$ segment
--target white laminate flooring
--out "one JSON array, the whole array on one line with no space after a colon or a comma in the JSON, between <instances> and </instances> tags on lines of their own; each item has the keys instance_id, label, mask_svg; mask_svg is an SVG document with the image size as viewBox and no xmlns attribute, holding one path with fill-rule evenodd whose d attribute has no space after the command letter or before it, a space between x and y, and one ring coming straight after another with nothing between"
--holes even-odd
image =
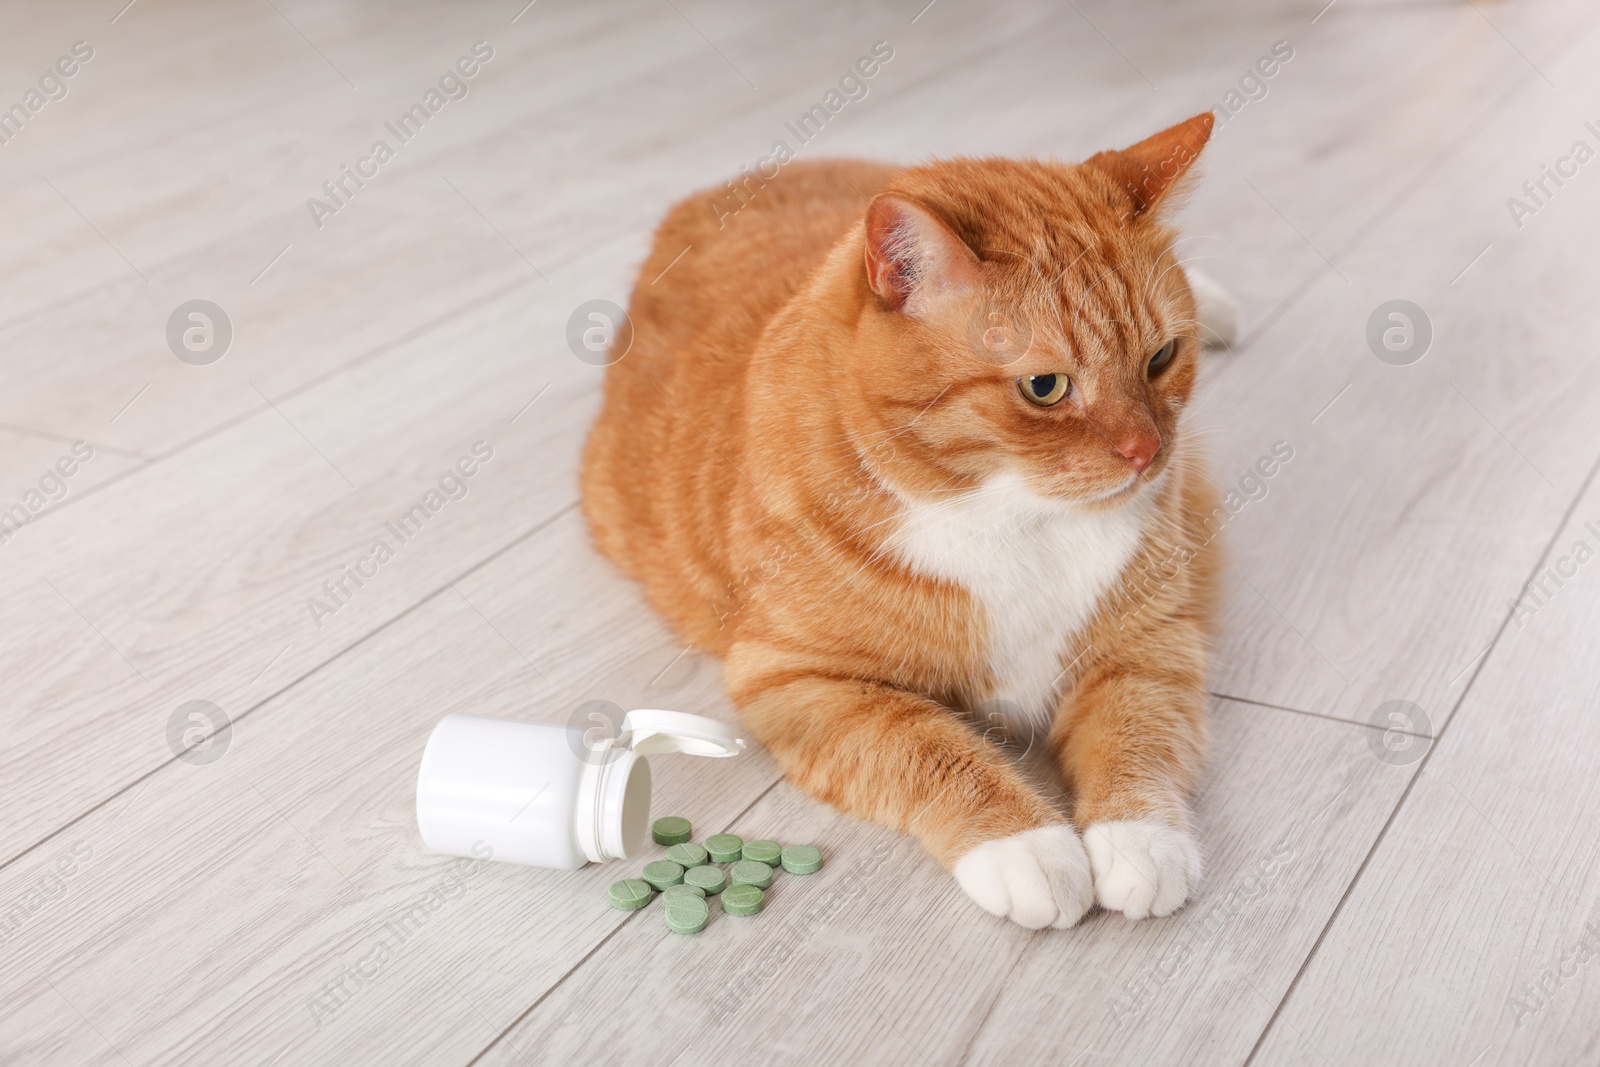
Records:
<instances>
[{"instance_id":1,"label":"white laminate flooring","mask_svg":"<svg viewBox=\"0 0 1600 1067\"><path fill-rule=\"evenodd\" d=\"M1600 14L1581 0L1510 2L893 3L729 4L682 0L339 4L305 0L65 0L0 16L0 107L9 107L80 40L95 54L0 150L0 510L22 501L81 440L94 451L0 551L0 1064L667 1064L731 1058L786 1064L1594 1064L1600 1060L1600 510L1599 162L1562 163L1580 141L1600 153ZM672 202L754 163L880 39L895 56L803 154L914 160L961 153L1084 157L1220 103L1280 41L1293 53L1217 133L1184 218L1185 255L1235 292L1245 317L1235 349L1210 355L1195 416L1219 480L1253 497L1227 526L1226 628L1212 668L1214 750L1197 805L1208 870L1194 900L1174 917L1135 924L1095 911L1075 930L1031 933L981 914L911 842L810 801L757 748L733 761L656 760L655 807L715 831L816 841L829 859L818 876L780 880L762 916L680 938L653 913L610 909L604 889L629 863L560 873L489 863L374 968L391 921L439 886L450 862L423 849L414 824L414 779L428 730L453 711L560 722L586 699L734 717L715 662L683 648L589 544L576 509L576 464L601 377L565 344L567 316L589 298L624 300L654 223ZM478 40L495 50L471 84L319 229L305 205ZM495 450L468 487L330 616L306 604L480 440ZM168 351L167 318L195 298L223 308L234 336L220 361L192 366ZM1433 335L1425 357L1396 366L1368 348L1368 317L1400 298L1421 307ZM233 723L219 760L175 757L168 720L189 700L213 702ZM1507 205L1548 165L1569 173L1519 219ZM1264 484L1245 479L1281 441L1294 457ZM1410 733L1389 732L1392 701L1408 701Z\"/></svg>"}]
</instances>

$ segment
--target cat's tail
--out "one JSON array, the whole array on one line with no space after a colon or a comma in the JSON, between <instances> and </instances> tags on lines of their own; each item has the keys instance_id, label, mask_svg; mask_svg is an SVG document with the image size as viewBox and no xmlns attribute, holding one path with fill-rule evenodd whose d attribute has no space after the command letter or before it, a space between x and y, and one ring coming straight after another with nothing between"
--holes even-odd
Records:
<instances>
[{"instance_id":1,"label":"cat's tail","mask_svg":"<svg viewBox=\"0 0 1600 1067\"><path fill-rule=\"evenodd\" d=\"M1236 339L1239 313L1237 305L1230 293L1211 277L1190 267L1185 271L1196 303L1197 315L1204 341L1209 347L1231 347Z\"/></svg>"}]
</instances>

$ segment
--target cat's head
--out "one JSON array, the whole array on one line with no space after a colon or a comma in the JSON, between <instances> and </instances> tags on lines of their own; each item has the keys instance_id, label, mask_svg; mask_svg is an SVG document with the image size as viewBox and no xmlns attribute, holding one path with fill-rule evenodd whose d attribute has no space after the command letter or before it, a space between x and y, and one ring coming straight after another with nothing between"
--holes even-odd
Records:
<instances>
[{"instance_id":1,"label":"cat's head","mask_svg":"<svg viewBox=\"0 0 1600 1067\"><path fill-rule=\"evenodd\" d=\"M861 306L852 371L851 431L858 441L873 445L868 459L898 487L913 493L949 493L1007 476L1022 479L1037 496L1097 508L1117 506L1153 482L1174 458L1180 414L1192 391L1200 349L1195 304L1160 212L1211 133L1212 116L1205 112L1122 151L1103 152L1078 165L986 159L939 162L904 172L872 201L865 216Z\"/></svg>"}]
</instances>

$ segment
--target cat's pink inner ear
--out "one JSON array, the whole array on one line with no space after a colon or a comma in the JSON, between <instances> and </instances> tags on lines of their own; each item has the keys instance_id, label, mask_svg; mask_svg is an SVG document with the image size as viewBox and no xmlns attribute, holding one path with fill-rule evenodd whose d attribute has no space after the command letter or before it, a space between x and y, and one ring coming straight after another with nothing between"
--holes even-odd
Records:
<instances>
[{"instance_id":1,"label":"cat's pink inner ear","mask_svg":"<svg viewBox=\"0 0 1600 1067\"><path fill-rule=\"evenodd\" d=\"M1085 164L1110 174L1121 185L1133 201L1135 216L1146 214L1174 187L1195 160L1209 139L1214 125L1214 115L1208 111L1194 116L1120 151L1101 152L1089 158Z\"/></svg>"},{"instance_id":2,"label":"cat's pink inner ear","mask_svg":"<svg viewBox=\"0 0 1600 1067\"><path fill-rule=\"evenodd\" d=\"M880 194L868 206L865 223L865 263L869 285L891 310L915 311L915 301L946 289L977 285L981 272L980 263L969 247L936 216L917 205L896 195Z\"/></svg>"}]
</instances>

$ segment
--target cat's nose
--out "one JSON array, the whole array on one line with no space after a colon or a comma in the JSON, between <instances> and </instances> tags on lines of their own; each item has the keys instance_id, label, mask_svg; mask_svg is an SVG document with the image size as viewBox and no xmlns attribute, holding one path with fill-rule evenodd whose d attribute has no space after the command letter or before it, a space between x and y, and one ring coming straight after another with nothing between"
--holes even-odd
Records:
<instances>
[{"instance_id":1,"label":"cat's nose","mask_svg":"<svg viewBox=\"0 0 1600 1067\"><path fill-rule=\"evenodd\" d=\"M1141 471L1148 466L1161 446L1161 440L1159 433L1153 431L1131 434L1117 445L1118 450L1130 463L1136 472Z\"/></svg>"}]
</instances>

